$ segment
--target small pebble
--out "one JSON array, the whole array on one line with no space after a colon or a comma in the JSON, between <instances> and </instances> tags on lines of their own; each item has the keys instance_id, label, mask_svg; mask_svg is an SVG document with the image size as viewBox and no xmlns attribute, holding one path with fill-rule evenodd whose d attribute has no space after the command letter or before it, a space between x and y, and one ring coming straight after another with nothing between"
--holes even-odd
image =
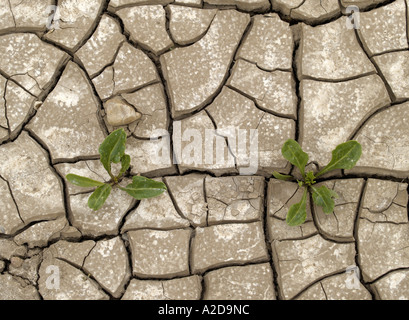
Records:
<instances>
[{"instance_id":1,"label":"small pebble","mask_svg":"<svg viewBox=\"0 0 409 320\"><path fill-rule=\"evenodd\" d=\"M21 267L23 263L23 259L22 259L18 257L12 257L10 261L12 266L16 268L20 268Z\"/></svg>"},{"instance_id":2,"label":"small pebble","mask_svg":"<svg viewBox=\"0 0 409 320\"><path fill-rule=\"evenodd\" d=\"M140 113L135 111L134 108L127 103L119 97L115 97L115 98L108 100L104 105L106 111L107 117L107 121L110 125L115 126L120 126L127 125L135 121L140 119L142 116Z\"/></svg>"}]
</instances>

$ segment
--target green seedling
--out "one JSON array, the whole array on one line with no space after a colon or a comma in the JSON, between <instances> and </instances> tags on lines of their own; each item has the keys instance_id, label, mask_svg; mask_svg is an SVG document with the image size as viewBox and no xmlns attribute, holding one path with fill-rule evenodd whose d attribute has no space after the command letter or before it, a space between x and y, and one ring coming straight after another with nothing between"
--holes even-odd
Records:
<instances>
[{"instance_id":1,"label":"green seedling","mask_svg":"<svg viewBox=\"0 0 409 320\"><path fill-rule=\"evenodd\" d=\"M362 151L361 145L356 141L352 140L338 145L332 152L332 160L321 170L316 175L313 171L305 172L305 166L307 165L309 158L308 154L303 151L298 143L294 139L289 139L284 144L281 151L284 158L299 169L302 176L302 180L295 179L293 176L281 174L277 172L273 172L273 176L278 179L287 181L291 180L297 180L300 187L304 188L303 196L300 202L291 206L287 214L286 221L289 226L298 226L305 222L306 216L306 205L308 192L312 193L312 199L315 204L322 207L324 213L329 214L333 212L335 204L334 199L339 198L336 192L327 188L326 186L315 187L316 179L324 174L336 169L352 169L360 158Z\"/></svg>"},{"instance_id":2,"label":"green seedling","mask_svg":"<svg viewBox=\"0 0 409 320\"><path fill-rule=\"evenodd\" d=\"M140 176L133 176L132 182L125 187L121 187L119 184L122 180L124 175L130 167L131 159L129 155L125 154L126 134L122 128L114 131L103 141L99 148L100 160L105 169L108 173L111 179L107 182L101 182L85 177L73 174L67 174L66 179L73 184L82 187L97 187L88 200L88 207L96 211L101 208L110 194L113 187L117 187L126 192L131 196L138 200L155 197L166 191L166 187L164 183L160 182ZM112 163L121 165L119 172L115 175L112 171Z\"/></svg>"}]
</instances>

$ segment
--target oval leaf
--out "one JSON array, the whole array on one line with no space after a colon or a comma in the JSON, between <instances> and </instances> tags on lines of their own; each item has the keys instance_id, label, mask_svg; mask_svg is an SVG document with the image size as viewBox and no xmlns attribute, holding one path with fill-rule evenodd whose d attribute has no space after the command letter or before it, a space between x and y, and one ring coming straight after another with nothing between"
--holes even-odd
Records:
<instances>
[{"instance_id":1,"label":"oval leaf","mask_svg":"<svg viewBox=\"0 0 409 320\"><path fill-rule=\"evenodd\" d=\"M303 196L300 202L295 204L291 206L287 214L286 221L289 226L298 226L305 222L306 218L306 205L307 193L307 189L305 189L304 192Z\"/></svg>"},{"instance_id":2,"label":"oval leaf","mask_svg":"<svg viewBox=\"0 0 409 320\"><path fill-rule=\"evenodd\" d=\"M287 181L293 179L293 176L289 175L282 174L276 171L275 170L272 174L275 178L280 180Z\"/></svg>"},{"instance_id":3,"label":"oval leaf","mask_svg":"<svg viewBox=\"0 0 409 320\"><path fill-rule=\"evenodd\" d=\"M356 141L352 140L347 142L340 144L332 151L332 158L330 162L317 174L317 177L329 171L337 169L352 169L355 165L359 159L362 153L362 146Z\"/></svg>"},{"instance_id":4,"label":"oval leaf","mask_svg":"<svg viewBox=\"0 0 409 320\"><path fill-rule=\"evenodd\" d=\"M303 151L300 146L296 141L292 139L288 139L284 144L281 151L284 158L297 167L300 171L303 176L304 176L305 172L305 167L308 161L309 157L307 153L303 152Z\"/></svg>"},{"instance_id":5,"label":"oval leaf","mask_svg":"<svg viewBox=\"0 0 409 320\"><path fill-rule=\"evenodd\" d=\"M114 131L109 135L106 138L102 143L99 148L100 160L104 167L108 172L111 176L111 162L115 163L119 163L125 152L126 134L124 130L121 128Z\"/></svg>"},{"instance_id":6,"label":"oval leaf","mask_svg":"<svg viewBox=\"0 0 409 320\"><path fill-rule=\"evenodd\" d=\"M335 204L333 198L338 198L338 194L334 191L329 189L325 186L320 186L322 187L316 188L312 187L313 191L312 195L314 203L319 206L323 208L324 213L328 214L333 213Z\"/></svg>"},{"instance_id":7,"label":"oval leaf","mask_svg":"<svg viewBox=\"0 0 409 320\"><path fill-rule=\"evenodd\" d=\"M133 176L133 182L126 187L120 187L121 190L126 191L130 195L136 199L139 200L147 198L151 198L159 195L166 191L167 189L164 183L150 179L140 176Z\"/></svg>"},{"instance_id":8,"label":"oval leaf","mask_svg":"<svg viewBox=\"0 0 409 320\"><path fill-rule=\"evenodd\" d=\"M89 178L73 174L67 174L66 177L67 180L71 183L78 186L83 187L98 187L104 185L104 183L102 182L93 180Z\"/></svg>"},{"instance_id":9,"label":"oval leaf","mask_svg":"<svg viewBox=\"0 0 409 320\"><path fill-rule=\"evenodd\" d=\"M111 185L105 184L103 185L98 187L91 195L88 200L88 207L96 211L102 207L110 193L112 189Z\"/></svg>"}]
</instances>

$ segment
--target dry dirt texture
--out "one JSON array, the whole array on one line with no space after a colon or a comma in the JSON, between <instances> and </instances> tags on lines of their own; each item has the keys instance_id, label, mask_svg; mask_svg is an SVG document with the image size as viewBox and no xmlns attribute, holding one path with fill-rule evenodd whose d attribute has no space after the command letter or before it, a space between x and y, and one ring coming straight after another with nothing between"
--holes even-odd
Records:
<instances>
[{"instance_id":1,"label":"dry dirt texture","mask_svg":"<svg viewBox=\"0 0 409 320\"><path fill-rule=\"evenodd\" d=\"M0 0L0 299L400 299L409 300L409 232L408 209L409 140L409 0L136 0ZM303 196L296 183L274 180L271 172L292 173L294 169L281 155L281 145L289 138L296 139L310 156L310 168L322 168L330 159L332 151L337 144L353 139L360 142L364 151L355 169L330 173L318 182L339 193L333 214L326 215L309 200L306 223L299 227L287 227L285 219L288 208ZM127 151L133 159L125 181L138 174L163 181L169 190L156 198L137 201L116 189L97 213L86 207L91 190L69 185L64 176L70 172L99 180L109 180L99 161L98 146L109 133L122 126L127 134ZM190 157L192 131L201 138L200 157ZM240 175L251 164L254 154L241 153L238 143L246 150L256 147L256 172ZM217 147L207 145L214 140L223 151L221 161L215 161ZM243 136L237 141L230 137L240 129ZM256 129L258 139L249 138ZM350 12L351 5L360 11Z\"/></svg>"}]
</instances>

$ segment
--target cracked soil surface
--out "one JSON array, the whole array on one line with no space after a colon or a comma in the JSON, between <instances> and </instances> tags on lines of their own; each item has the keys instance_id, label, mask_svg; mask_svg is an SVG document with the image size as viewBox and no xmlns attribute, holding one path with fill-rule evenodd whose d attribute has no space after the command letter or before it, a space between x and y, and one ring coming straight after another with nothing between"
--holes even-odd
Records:
<instances>
[{"instance_id":1,"label":"cracked soil surface","mask_svg":"<svg viewBox=\"0 0 409 320\"><path fill-rule=\"evenodd\" d=\"M0 0L0 299L144 299L271 299L392 299L409 300L409 227L408 212L409 134L409 0L46 0ZM281 145L289 138L296 139L310 156L310 168L320 169L329 161L335 145L353 139L361 142L363 153L355 169L328 173L319 182L338 193L333 214L327 215L308 199L306 223L298 227L290 227L284 222L288 209L303 196L297 183L280 181L272 177L273 169L285 174L296 171L281 155ZM64 176L70 172L99 180L110 180L99 161L98 147L105 137L120 126L127 132L127 151L133 160L124 180L138 174L165 182L168 191L155 198L138 201L115 189L103 207L95 213L86 204L92 190L68 184ZM192 156L191 136L200 138L199 156ZM240 175L251 165L255 155L256 171ZM256 154L246 152L256 146Z\"/></svg>"}]
</instances>

